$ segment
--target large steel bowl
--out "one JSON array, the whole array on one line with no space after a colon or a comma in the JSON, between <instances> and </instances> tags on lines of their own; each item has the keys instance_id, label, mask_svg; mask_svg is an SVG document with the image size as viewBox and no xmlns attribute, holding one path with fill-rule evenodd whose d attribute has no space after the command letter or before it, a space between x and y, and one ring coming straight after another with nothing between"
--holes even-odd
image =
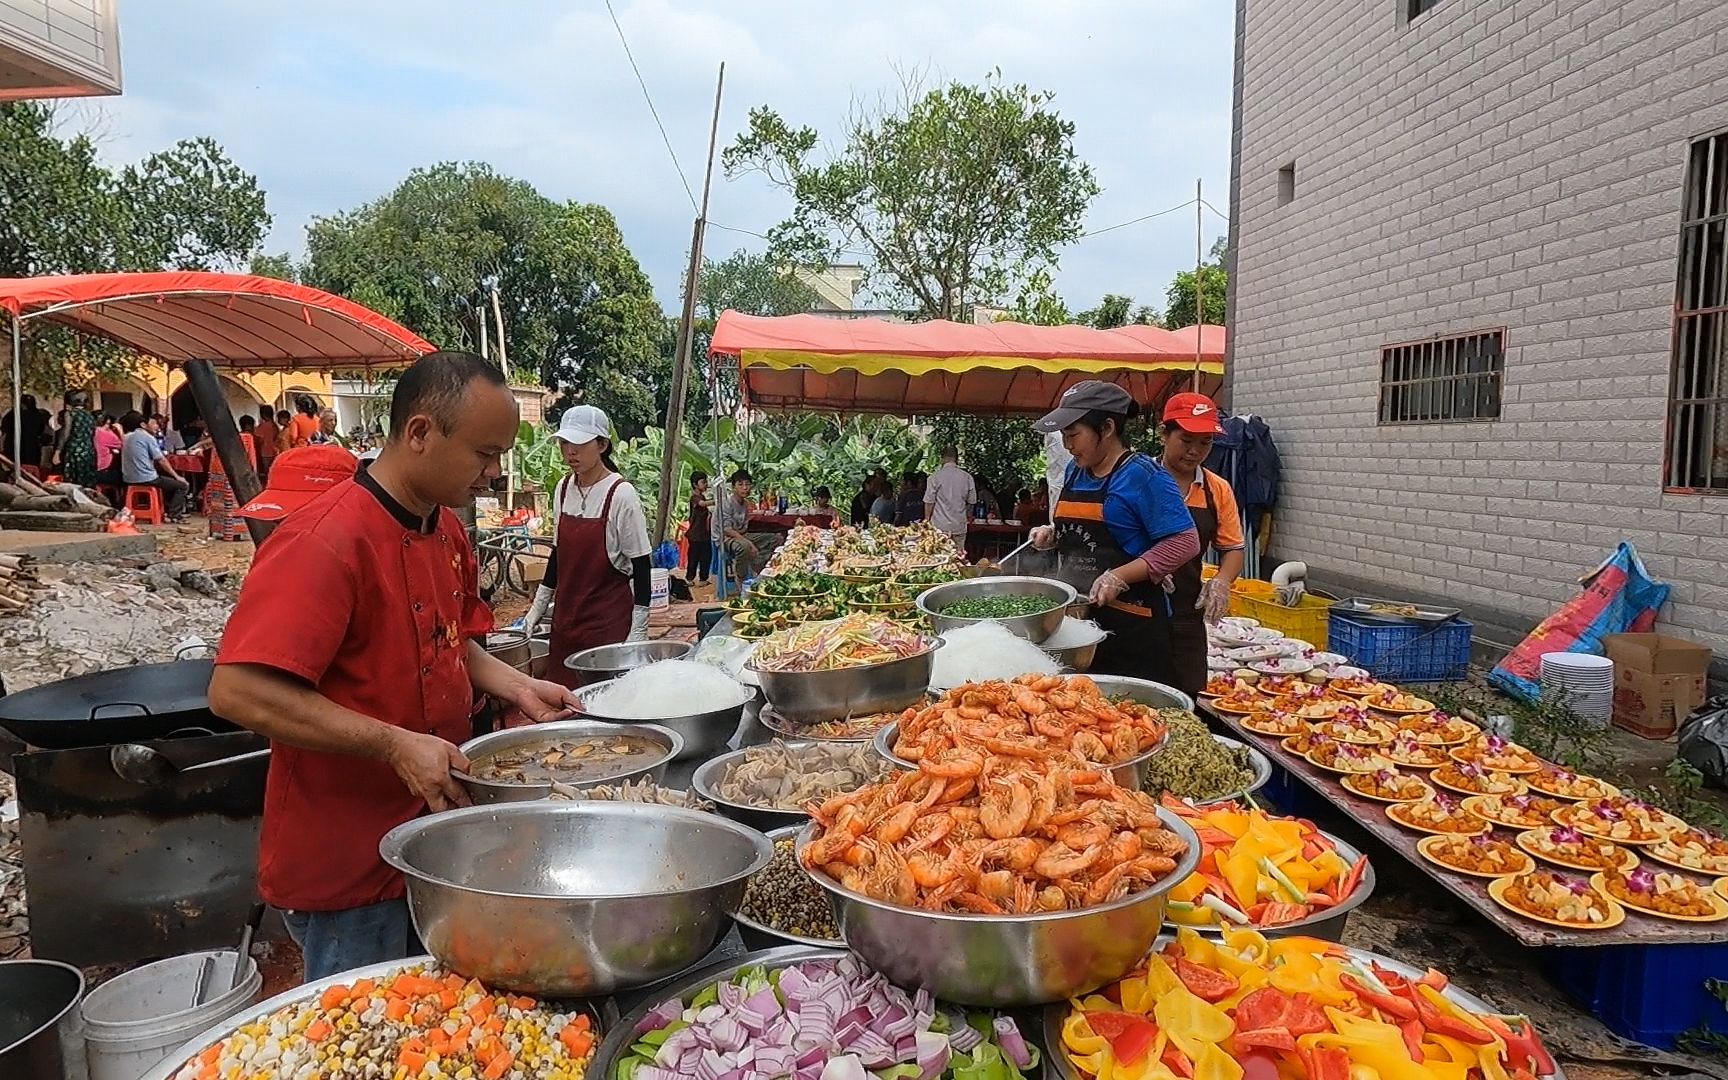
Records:
<instances>
[{"instance_id":1,"label":"large steel bowl","mask_svg":"<svg viewBox=\"0 0 1728 1080\"><path fill-rule=\"evenodd\" d=\"M938 633L979 623L996 623L1015 635L1039 645L1054 634L1060 626L1069 605L1075 602L1077 594L1071 586L1053 579L1028 576L990 576L936 585L919 594L916 607L929 618ZM970 618L943 614L944 608L964 600L985 597L1035 595L1048 601L1049 608L1032 614L1007 618Z\"/></svg>"},{"instance_id":2,"label":"large steel bowl","mask_svg":"<svg viewBox=\"0 0 1728 1080\"><path fill-rule=\"evenodd\" d=\"M390 831L379 844L382 859L405 876L412 920L425 947L445 965L493 986L536 995L578 997L608 994L668 977L701 960L727 932L748 878L770 862L773 845L761 834L711 813L658 805L546 800L466 808L416 819Z\"/></svg>"},{"instance_id":3,"label":"large steel bowl","mask_svg":"<svg viewBox=\"0 0 1728 1080\"><path fill-rule=\"evenodd\" d=\"M1139 791L1144 785L1149 762L1164 750L1169 740L1169 734L1167 730L1152 746L1135 757L1107 767L1117 785ZM895 755L892 751L898 732L898 721L883 727L872 740L872 746L878 754L897 767L914 771L918 767L915 762ZM1106 767L1104 763L1093 763L1102 768Z\"/></svg>"},{"instance_id":4,"label":"large steel bowl","mask_svg":"<svg viewBox=\"0 0 1728 1080\"><path fill-rule=\"evenodd\" d=\"M579 789L646 778L657 784L662 782L668 765L683 749L683 739L671 729L645 724L612 724L583 719L571 719L496 731L468 741L458 749L470 760L470 775L459 780L475 804L528 801L549 797L554 786L550 783L525 783L487 780L472 776L473 769L485 759L506 751L559 739L590 736L611 737L630 735L648 740L663 748L647 764L600 779L568 784Z\"/></svg>"},{"instance_id":5,"label":"large steel bowl","mask_svg":"<svg viewBox=\"0 0 1728 1080\"><path fill-rule=\"evenodd\" d=\"M844 941L804 936L780 930L751 918L739 910L732 915L745 948L753 951L772 949L790 946L803 946L826 949L844 949ZM802 826L790 826L765 833L772 843L783 839L795 839L802 830Z\"/></svg>"},{"instance_id":6,"label":"large steel bowl","mask_svg":"<svg viewBox=\"0 0 1728 1080\"><path fill-rule=\"evenodd\" d=\"M1270 781L1273 769L1270 757L1257 748L1230 737L1213 734L1210 738L1229 749L1246 751L1253 774L1252 780L1243 788L1208 799L1188 800L1197 806L1208 806L1241 799L1261 789Z\"/></svg>"},{"instance_id":7,"label":"large steel bowl","mask_svg":"<svg viewBox=\"0 0 1728 1080\"><path fill-rule=\"evenodd\" d=\"M757 675L766 701L785 719L794 722L818 722L835 718L900 710L923 701L929 689L934 653L942 644L940 638L928 638L928 648L914 655L876 664L830 670L803 672L775 672L756 668L752 659L745 667Z\"/></svg>"},{"instance_id":8,"label":"large steel bowl","mask_svg":"<svg viewBox=\"0 0 1728 1080\"><path fill-rule=\"evenodd\" d=\"M1088 676L1108 699L1127 698L1153 708L1176 708L1193 712L1195 707L1193 698L1177 688L1155 681L1130 677L1104 674L1096 674Z\"/></svg>"},{"instance_id":9,"label":"large steel bowl","mask_svg":"<svg viewBox=\"0 0 1728 1080\"><path fill-rule=\"evenodd\" d=\"M1174 814L1161 809L1158 816L1188 845L1174 871L1152 887L1114 903L1074 911L1029 915L982 915L942 913L902 907L848 891L820 872L805 872L830 895L842 934L851 952L899 986L927 989L937 997L957 1004L1007 1008L1042 1004L1088 993L1125 975L1140 963L1161 930L1169 889L1193 872L1201 850L1194 832ZM817 825L813 821L799 834L799 850L813 839Z\"/></svg>"},{"instance_id":10,"label":"large steel bowl","mask_svg":"<svg viewBox=\"0 0 1728 1080\"><path fill-rule=\"evenodd\" d=\"M718 787L729 769L743 760L754 746L716 756L698 767L692 773L691 788L704 798L713 803L720 814L764 833L787 827L802 827L810 818L803 810L785 810L732 801L719 794ZM844 744L785 741L785 745L795 751L807 747L819 747L828 752L843 748Z\"/></svg>"},{"instance_id":11,"label":"large steel bowl","mask_svg":"<svg viewBox=\"0 0 1728 1080\"><path fill-rule=\"evenodd\" d=\"M681 716L646 719L609 716L593 707L590 702L611 687L616 680L609 680L584 687L574 692L583 707L584 718L605 723L629 725L646 723L670 729L680 735L684 745L675 760L702 759L725 749L740 725L745 710L754 697L754 690L740 684L738 690L740 699L736 703L698 713Z\"/></svg>"},{"instance_id":12,"label":"large steel bowl","mask_svg":"<svg viewBox=\"0 0 1728 1080\"><path fill-rule=\"evenodd\" d=\"M1370 897L1376 884L1375 870L1371 860L1353 892L1337 905L1317 912L1301 920L1272 927L1254 928L1265 937L1303 936L1338 942L1342 940L1348 917ZM1332 834L1321 831L1335 846L1338 853L1347 863L1353 864L1364 853ZM1207 937L1222 938L1225 927L1213 925L1198 925L1188 927ZM1186 924L1167 921L1166 927L1169 933Z\"/></svg>"},{"instance_id":13,"label":"large steel bowl","mask_svg":"<svg viewBox=\"0 0 1728 1080\"><path fill-rule=\"evenodd\" d=\"M628 671L661 661L686 658L694 646L687 642L663 639L651 641L619 643L587 649L572 655L565 660L565 666L576 674L582 685L586 685L615 678Z\"/></svg>"}]
</instances>

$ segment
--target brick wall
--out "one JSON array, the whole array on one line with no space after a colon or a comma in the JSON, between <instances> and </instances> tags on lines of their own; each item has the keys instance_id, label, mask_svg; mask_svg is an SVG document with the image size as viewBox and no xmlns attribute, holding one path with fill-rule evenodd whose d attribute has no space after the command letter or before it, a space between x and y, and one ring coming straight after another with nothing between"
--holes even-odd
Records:
<instances>
[{"instance_id":1,"label":"brick wall","mask_svg":"<svg viewBox=\"0 0 1728 1080\"><path fill-rule=\"evenodd\" d=\"M1232 376L1232 407L1269 417L1287 465L1276 553L1396 592L1438 595L1533 622L1576 591L1576 579L1624 538L1634 542L1654 575L1675 585L1664 626L1728 653L1728 497L1664 495L1662 466L1681 185L1689 140L1728 127L1728 6L1720 0L1446 0L1408 25L1399 14L1405 0L1238 0L1242 18ZM1384 344L1497 327L1507 330L1503 417L1487 423L1377 427L1379 348ZM1296 162L1295 201L1278 206L1278 169Z\"/></svg>"}]
</instances>

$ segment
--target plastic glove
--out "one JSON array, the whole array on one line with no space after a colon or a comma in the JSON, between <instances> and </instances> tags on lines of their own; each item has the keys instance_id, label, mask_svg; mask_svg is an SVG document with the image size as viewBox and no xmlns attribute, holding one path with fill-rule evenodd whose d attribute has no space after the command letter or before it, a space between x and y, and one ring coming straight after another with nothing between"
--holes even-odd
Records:
<instances>
[{"instance_id":1,"label":"plastic glove","mask_svg":"<svg viewBox=\"0 0 1728 1080\"><path fill-rule=\"evenodd\" d=\"M555 592L549 587L543 585L538 587L530 607L521 624L526 626L531 634L539 625L551 605Z\"/></svg>"},{"instance_id":2,"label":"plastic glove","mask_svg":"<svg viewBox=\"0 0 1728 1080\"><path fill-rule=\"evenodd\" d=\"M631 628L625 642L640 642L648 640L649 614L649 607L638 606L633 608L631 620Z\"/></svg>"},{"instance_id":3,"label":"plastic glove","mask_svg":"<svg viewBox=\"0 0 1728 1080\"><path fill-rule=\"evenodd\" d=\"M1230 591L1228 585L1222 579L1215 577L1203 583L1195 608L1202 612L1205 623L1216 625L1228 610Z\"/></svg>"},{"instance_id":4,"label":"plastic glove","mask_svg":"<svg viewBox=\"0 0 1728 1080\"><path fill-rule=\"evenodd\" d=\"M1054 547L1056 542L1055 531L1052 526L1037 526L1030 531L1029 538L1034 549L1040 551L1047 551Z\"/></svg>"},{"instance_id":5,"label":"plastic glove","mask_svg":"<svg viewBox=\"0 0 1728 1080\"><path fill-rule=\"evenodd\" d=\"M1128 584L1112 570L1106 570L1095 579L1089 591L1088 600L1093 605L1104 606L1111 603L1127 590Z\"/></svg>"}]
</instances>

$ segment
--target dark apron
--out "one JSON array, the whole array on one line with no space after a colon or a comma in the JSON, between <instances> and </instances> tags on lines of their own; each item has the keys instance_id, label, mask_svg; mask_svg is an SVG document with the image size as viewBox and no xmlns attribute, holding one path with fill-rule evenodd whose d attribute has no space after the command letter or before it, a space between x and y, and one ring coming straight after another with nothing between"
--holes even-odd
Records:
<instances>
[{"instance_id":1,"label":"dark apron","mask_svg":"<svg viewBox=\"0 0 1728 1080\"><path fill-rule=\"evenodd\" d=\"M556 519L557 571L546 677L567 687L576 688L576 674L564 665L568 657L590 648L623 642L629 635L634 604L629 575L618 571L612 562L606 546L606 530L614 494L622 480L613 483L606 496L601 514L596 519L580 518L562 512L569 478L559 487L554 505Z\"/></svg>"},{"instance_id":2,"label":"dark apron","mask_svg":"<svg viewBox=\"0 0 1728 1080\"><path fill-rule=\"evenodd\" d=\"M1092 617L1109 635L1098 648L1091 670L1097 673L1148 679L1174 686L1175 669L1172 663L1169 597L1157 583L1137 583L1106 608L1092 610ZM1065 486L1052 515L1057 544L1054 574L1085 596L1098 576L1138 557L1124 550L1108 530L1103 518L1104 504L1118 472L1133 454L1124 454L1097 491L1075 491Z\"/></svg>"},{"instance_id":3,"label":"dark apron","mask_svg":"<svg viewBox=\"0 0 1728 1080\"><path fill-rule=\"evenodd\" d=\"M1202 583L1202 557L1215 541L1219 522L1210 476L1202 466L1198 474L1204 496L1204 507L1188 507L1199 537L1200 554L1173 573L1175 589L1171 595L1172 617L1171 647L1175 677L1170 683L1192 696L1203 688L1207 679L1207 636L1203 613L1196 609Z\"/></svg>"}]
</instances>

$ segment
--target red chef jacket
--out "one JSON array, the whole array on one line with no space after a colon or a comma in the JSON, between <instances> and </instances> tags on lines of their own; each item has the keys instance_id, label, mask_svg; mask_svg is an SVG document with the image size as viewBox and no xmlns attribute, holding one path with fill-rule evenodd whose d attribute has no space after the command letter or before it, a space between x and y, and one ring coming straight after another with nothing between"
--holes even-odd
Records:
<instances>
[{"instance_id":1,"label":"red chef jacket","mask_svg":"<svg viewBox=\"0 0 1728 1080\"><path fill-rule=\"evenodd\" d=\"M216 664L262 664L306 681L334 702L381 721L460 744L469 737L472 690L466 658L466 641L493 628L492 615L477 594L477 566L465 534L451 511L441 508L418 520L366 475L337 485L288 517L261 547L224 632ZM310 751L274 742L268 772L258 866L259 893L274 907L299 911L341 911L402 896L404 883L378 856L378 842L387 831L426 812L426 803L409 792L389 765L369 759Z\"/></svg>"}]
</instances>

